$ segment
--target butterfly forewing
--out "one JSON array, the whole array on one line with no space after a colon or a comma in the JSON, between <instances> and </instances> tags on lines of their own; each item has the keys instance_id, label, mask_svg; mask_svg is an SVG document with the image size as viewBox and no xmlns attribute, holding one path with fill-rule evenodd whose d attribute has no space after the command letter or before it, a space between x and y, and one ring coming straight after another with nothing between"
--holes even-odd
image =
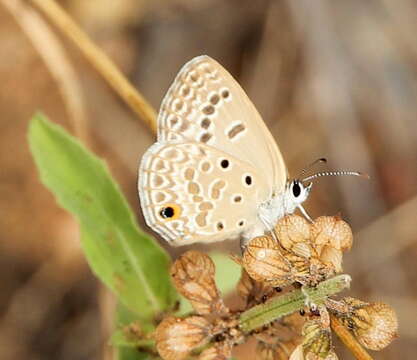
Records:
<instances>
[{"instance_id":1,"label":"butterfly forewing","mask_svg":"<svg viewBox=\"0 0 417 360\"><path fill-rule=\"evenodd\" d=\"M248 162L257 169L259 176L264 177L268 185L264 190L264 198L270 197L272 191L280 192L284 189L287 178L286 168L281 154L273 138L256 109L236 80L216 61L207 56L200 56L190 61L182 68L174 81L162 103L158 121L158 142L165 142L171 141L180 142L200 142L221 150L241 160Z\"/></svg>"}]
</instances>

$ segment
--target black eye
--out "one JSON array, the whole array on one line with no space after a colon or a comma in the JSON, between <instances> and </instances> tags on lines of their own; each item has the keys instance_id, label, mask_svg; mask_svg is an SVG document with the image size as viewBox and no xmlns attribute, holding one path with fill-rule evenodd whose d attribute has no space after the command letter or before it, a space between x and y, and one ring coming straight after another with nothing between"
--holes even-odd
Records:
<instances>
[{"instance_id":1,"label":"black eye","mask_svg":"<svg viewBox=\"0 0 417 360\"><path fill-rule=\"evenodd\" d=\"M160 212L161 217L166 218L170 218L174 216L174 209L171 207L165 207L167 208L163 208Z\"/></svg>"},{"instance_id":2,"label":"black eye","mask_svg":"<svg viewBox=\"0 0 417 360\"><path fill-rule=\"evenodd\" d=\"M294 196L297 197L299 196L301 192L301 188L298 182L294 182L293 185L292 191Z\"/></svg>"},{"instance_id":3,"label":"black eye","mask_svg":"<svg viewBox=\"0 0 417 360\"><path fill-rule=\"evenodd\" d=\"M252 183L252 177L250 176L246 176L245 178L245 182L247 185L251 185Z\"/></svg>"}]
</instances>

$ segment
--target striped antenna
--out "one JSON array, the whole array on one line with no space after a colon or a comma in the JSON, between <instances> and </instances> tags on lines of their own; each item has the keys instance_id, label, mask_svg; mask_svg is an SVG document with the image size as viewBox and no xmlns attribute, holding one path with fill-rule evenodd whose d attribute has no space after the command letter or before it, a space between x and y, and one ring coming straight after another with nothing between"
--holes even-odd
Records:
<instances>
[{"instance_id":1,"label":"striped antenna","mask_svg":"<svg viewBox=\"0 0 417 360\"><path fill-rule=\"evenodd\" d=\"M330 176L356 176L363 177L368 179L370 178L368 174L360 173L362 172L350 171L328 171L330 172L325 171L327 172L322 172L314 174L305 178L300 181L304 182L309 181L319 177Z\"/></svg>"}]
</instances>

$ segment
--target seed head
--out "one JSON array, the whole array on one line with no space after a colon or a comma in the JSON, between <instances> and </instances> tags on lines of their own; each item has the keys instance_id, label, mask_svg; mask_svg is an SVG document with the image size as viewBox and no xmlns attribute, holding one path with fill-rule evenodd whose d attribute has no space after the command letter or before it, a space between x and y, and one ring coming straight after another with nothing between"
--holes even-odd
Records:
<instances>
[{"instance_id":1,"label":"seed head","mask_svg":"<svg viewBox=\"0 0 417 360\"><path fill-rule=\"evenodd\" d=\"M343 324L350 330L351 330L361 344L365 347L371 350L381 350L391 343L391 341L397 337L398 329L398 321L395 312L389 305L380 302L368 303L352 298L345 298L343 301L349 306L350 310L347 314L335 314L341 319Z\"/></svg>"},{"instance_id":2,"label":"seed head","mask_svg":"<svg viewBox=\"0 0 417 360\"><path fill-rule=\"evenodd\" d=\"M232 344L231 344L227 342L222 342L224 343L217 344L209 348L208 348L201 353L198 359L201 360L226 360L230 358L231 358L232 352Z\"/></svg>"},{"instance_id":3,"label":"seed head","mask_svg":"<svg viewBox=\"0 0 417 360\"><path fill-rule=\"evenodd\" d=\"M192 316L182 319L183 318L170 317L166 318L160 323L155 332L156 348L161 357L165 360L180 360L185 358L193 349L204 345L208 342L211 335L212 326L206 319L200 316Z\"/></svg>"},{"instance_id":4,"label":"seed head","mask_svg":"<svg viewBox=\"0 0 417 360\"><path fill-rule=\"evenodd\" d=\"M179 293L180 293L190 301L194 309L197 313L202 315L215 313L220 314L225 314L229 311L225 306L215 283L215 265L208 255L202 253L197 251L187 251L175 261L171 269L171 276L175 286Z\"/></svg>"},{"instance_id":5,"label":"seed head","mask_svg":"<svg viewBox=\"0 0 417 360\"><path fill-rule=\"evenodd\" d=\"M300 216L296 215L287 215L280 219L275 227L275 232L278 238L281 245L287 250L297 255L305 258L309 258L312 254L310 235L310 225L307 220Z\"/></svg>"},{"instance_id":6,"label":"seed head","mask_svg":"<svg viewBox=\"0 0 417 360\"><path fill-rule=\"evenodd\" d=\"M276 287L285 286L289 284L290 273L291 269L288 262L283 255L280 245L270 236L261 236L253 239L249 242L242 258L242 264L250 277L256 281L265 283L270 286Z\"/></svg>"}]
</instances>

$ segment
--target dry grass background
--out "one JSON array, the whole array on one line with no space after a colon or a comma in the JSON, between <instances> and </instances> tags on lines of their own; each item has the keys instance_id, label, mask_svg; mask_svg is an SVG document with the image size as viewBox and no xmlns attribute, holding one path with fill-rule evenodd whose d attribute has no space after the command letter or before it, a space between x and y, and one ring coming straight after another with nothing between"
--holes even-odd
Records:
<instances>
[{"instance_id":1,"label":"dry grass background","mask_svg":"<svg viewBox=\"0 0 417 360\"><path fill-rule=\"evenodd\" d=\"M390 303L398 311L401 337L383 352L373 354L376 359L415 359L417 350L417 112L416 108L417 90L417 3L411 0L390 1L228 0L66 0L61 2L98 45L102 47L156 108L180 66L196 55L207 54L217 59L238 79L258 108L278 142L292 174L317 157L328 156L330 168L354 169L370 173L371 181L352 178L329 178L318 181L306 206L312 216L340 213L353 227L355 234L353 250L345 256L345 271L353 276L352 295L364 300L380 300ZM97 282L86 265L79 248L77 227L72 218L57 206L52 196L40 183L26 141L28 119L40 108L52 119L88 140L89 146L105 159L140 218L136 186L136 174L139 158L154 139L149 131L110 90L71 44L56 33L55 46L48 46L50 39L36 22L26 23L19 7L10 12L18 0L1 0L0 5L0 202L0 359L110 359L107 337L110 330L112 298ZM31 42L36 35L40 37L42 55L55 60L47 66ZM351 355L338 349L341 359L350 359ZM233 248L233 244L215 245L208 248ZM239 358L252 358L246 348Z\"/></svg>"}]
</instances>

